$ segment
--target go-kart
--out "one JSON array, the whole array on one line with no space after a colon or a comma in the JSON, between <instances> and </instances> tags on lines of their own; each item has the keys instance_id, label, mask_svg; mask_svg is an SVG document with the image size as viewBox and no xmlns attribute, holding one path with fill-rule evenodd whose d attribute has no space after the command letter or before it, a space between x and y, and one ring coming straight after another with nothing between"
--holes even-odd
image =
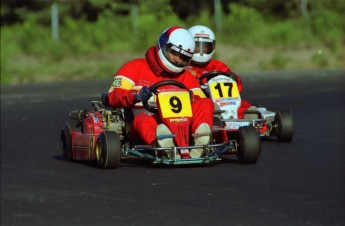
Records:
<instances>
[{"instance_id":1,"label":"go-kart","mask_svg":"<svg viewBox=\"0 0 345 226\"><path fill-rule=\"evenodd\" d=\"M244 116L243 120L238 118L238 109L241 104L241 98L237 84L237 77L235 73L227 73L219 71L213 71L203 74L199 79L200 85L207 96L212 99L215 104L216 111L215 112L214 124L223 128L236 131L243 126L248 126L250 125L256 128L259 133L260 137L272 137L276 136L279 141L286 142L291 142L294 137L294 122L291 110L280 110L276 112L270 111L263 107L258 107L254 106L243 112Z\"/></svg>"},{"instance_id":2,"label":"go-kart","mask_svg":"<svg viewBox=\"0 0 345 226\"><path fill-rule=\"evenodd\" d=\"M192 117L191 102L191 95L189 91L182 83L171 80L167 80L152 85L148 89L155 94L155 106L147 101L142 103L145 109L159 115L161 121L171 130L172 134L164 134L157 136L157 140L169 137L173 138L176 145L169 147L161 147L156 144L150 145L135 143L130 135L129 128L132 117L128 113L128 109L120 108L113 108L109 106L107 94L103 94L100 101L91 101L94 110L77 110L70 112L70 121L65 124L61 131L61 147L64 158L71 161L76 160L88 160L96 162L97 166L101 168L118 168L121 159L144 159L154 164L169 165L194 164L213 164L222 160L222 155L236 154L238 159L241 163L250 164L256 163L260 155L260 139L257 139L257 132L252 126L244 126L230 136L227 136L226 129L213 127L212 131L210 144L204 145L192 145L192 137L204 135L202 134L192 134L189 130L190 121ZM193 149L202 150L202 156L195 158L181 158L181 153ZM163 86L168 88L162 89Z\"/></svg>"}]
</instances>

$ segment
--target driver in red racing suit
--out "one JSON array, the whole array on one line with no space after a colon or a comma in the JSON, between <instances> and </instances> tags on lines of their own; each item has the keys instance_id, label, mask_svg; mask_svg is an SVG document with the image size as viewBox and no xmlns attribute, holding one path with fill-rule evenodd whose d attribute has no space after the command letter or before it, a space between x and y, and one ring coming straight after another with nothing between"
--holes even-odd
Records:
<instances>
[{"instance_id":1,"label":"driver in red racing suit","mask_svg":"<svg viewBox=\"0 0 345 226\"><path fill-rule=\"evenodd\" d=\"M188 29L194 37L196 44L195 51L191 62L186 69L198 78L205 73L215 71L221 71L227 73L232 72L230 68L224 63L218 60L212 58L215 51L215 36L212 30L206 26L200 25L196 25ZM248 109L252 105L247 101L242 99L241 104L238 110L238 118L243 118L244 116L243 111ZM237 79L236 80L239 92L242 93L242 82L240 77L236 74Z\"/></svg>"},{"instance_id":2,"label":"driver in red racing suit","mask_svg":"<svg viewBox=\"0 0 345 226\"><path fill-rule=\"evenodd\" d=\"M140 108L141 101L147 101L153 96L148 87L160 81L169 80L175 80L184 84L193 94L192 109L193 117L191 121L191 133L198 133L209 134L209 135L194 139L195 145L207 145L210 141L211 128L213 121L214 105L212 101L204 95L199 83L195 77L187 71L184 70L192 58L195 47L194 39L188 30L178 26L173 26L165 30L160 36L157 45L149 48L145 55L145 58L135 59L124 64L117 72L108 93L109 101L110 105L114 107L132 107L134 114L134 118L132 124L130 133L132 137L140 138L140 140L146 144L154 144L155 140L162 147L170 147L173 145L173 138L168 138L161 142L156 139L160 132L167 133L171 133L165 125L157 123L157 115L143 110L142 105L139 114L134 110ZM181 158L200 157L200 155L192 153L181 153Z\"/></svg>"}]
</instances>

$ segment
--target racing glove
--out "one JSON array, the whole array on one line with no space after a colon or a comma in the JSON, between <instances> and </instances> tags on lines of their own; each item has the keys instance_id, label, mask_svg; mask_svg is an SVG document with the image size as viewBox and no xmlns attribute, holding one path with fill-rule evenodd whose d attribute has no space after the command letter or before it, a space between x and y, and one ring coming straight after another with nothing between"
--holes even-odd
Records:
<instances>
[{"instance_id":1,"label":"racing glove","mask_svg":"<svg viewBox=\"0 0 345 226\"><path fill-rule=\"evenodd\" d=\"M149 100L152 96L153 95L151 91L145 86L143 86L138 92L135 97L135 101L138 102L143 101L145 102Z\"/></svg>"}]
</instances>

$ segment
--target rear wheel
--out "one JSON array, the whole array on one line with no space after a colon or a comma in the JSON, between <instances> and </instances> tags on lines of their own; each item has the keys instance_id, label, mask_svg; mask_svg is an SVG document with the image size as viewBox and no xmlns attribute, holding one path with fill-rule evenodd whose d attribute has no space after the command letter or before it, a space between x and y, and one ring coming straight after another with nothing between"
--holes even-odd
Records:
<instances>
[{"instance_id":1,"label":"rear wheel","mask_svg":"<svg viewBox=\"0 0 345 226\"><path fill-rule=\"evenodd\" d=\"M294 122L293 118L292 113L290 110L284 110L282 111L278 111L275 116L276 130L275 128L276 135L279 141L286 142L290 142L292 141L294 137L294 133L295 129L294 126Z\"/></svg>"},{"instance_id":2,"label":"rear wheel","mask_svg":"<svg viewBox=\"0 0 345 226\"><path fill-rule=\"evenodd\" d=\"M238 147L237 156L241 163L248 164L255 164L259 158L261 151L261 144L260 137L257 131L254 127L250 126L244 126L239 128L238 132L237 141L239 145Z\"/></svg>"},{"instance_id":3,"label":"rear wheel","mask_svg":"<svg viewBox=\"0 0 345 226\"><path fill-rule=\"evenodd\" d=\"M70 122L72 123L67 122L62 129L60 135L60 141L62 153L65 160L71 161L73 160L72 145L72 139L71 135L72 131L76 131L78 130L77 125L79 123L75 122Z\"/></svg>"},{"instance_id":4,"label":"rear wheel","mask_svg":"<svg viewBox=\"0 0 345 226\"><path fill-rule=\"evenodd\" d=\"M120 140L116 132L112 131L105 131L101 133L100 133L97 140L96 151L97 165L101 168L105 168L103 169L109 168L114 169L118 167L120 162L121 154L121 145Z\"/></svg>"}]
</instances>

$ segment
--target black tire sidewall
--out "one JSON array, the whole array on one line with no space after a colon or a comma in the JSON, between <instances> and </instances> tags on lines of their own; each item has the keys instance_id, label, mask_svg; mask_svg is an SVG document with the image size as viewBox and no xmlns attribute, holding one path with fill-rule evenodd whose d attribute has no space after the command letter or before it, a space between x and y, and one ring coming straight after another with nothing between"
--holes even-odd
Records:
<instances>
[{"instance_id":1,"label":"black tire sidewall","mask_svg":"<svg viewBox=\"0 0 345 226\"><path fill-rule=\"evenodd\" d=\"M238 149L237 156L240 162L246 164L252 164L256 163L260 156L261 152L261 143L259 135L255 128L251 126L244 126L239 128L238 133L238 141L239 145Z\"/></svg>"},{"instance_id":2,"label":"black tire sidewall","mask_svg":"<svg viewBox=\"0 0 345 226\"><path fill-rule=\"evenodd\" d=\"M97 145L100 145L101 152L100 155L100 159L97 160L97 163L100 168L111 168L113 169L118 167L120 160L121 146L119 138L116 132L112 131L105 131L101 133L100 133L97 140Z\"/></svg>"},{"instance_id":3,"label":"black tire sidewall","mask_svg":"<svg viewBox=\"0 0 345 226\"><path fill-rule=\"evenodd\" d=\"M72 148L71 127L69 123L66 123L63 128L61 132L61 148L64 159L70 161L73 159Z\"/></svg>"},{"instance_id":4,"label":"black tire sidewall","mask_svg":"<svg viewBox=\"0 0 345 226\"><path fill-rule=\"evenodd\" d=\"M293 119L292 112L288 110L281 110L283 111L278 111L275 116L275 121L277 125L276 131L276 135L279 141L286 142L291 142L293 139L295 131Z\"/></svg>"}]
</instances>

